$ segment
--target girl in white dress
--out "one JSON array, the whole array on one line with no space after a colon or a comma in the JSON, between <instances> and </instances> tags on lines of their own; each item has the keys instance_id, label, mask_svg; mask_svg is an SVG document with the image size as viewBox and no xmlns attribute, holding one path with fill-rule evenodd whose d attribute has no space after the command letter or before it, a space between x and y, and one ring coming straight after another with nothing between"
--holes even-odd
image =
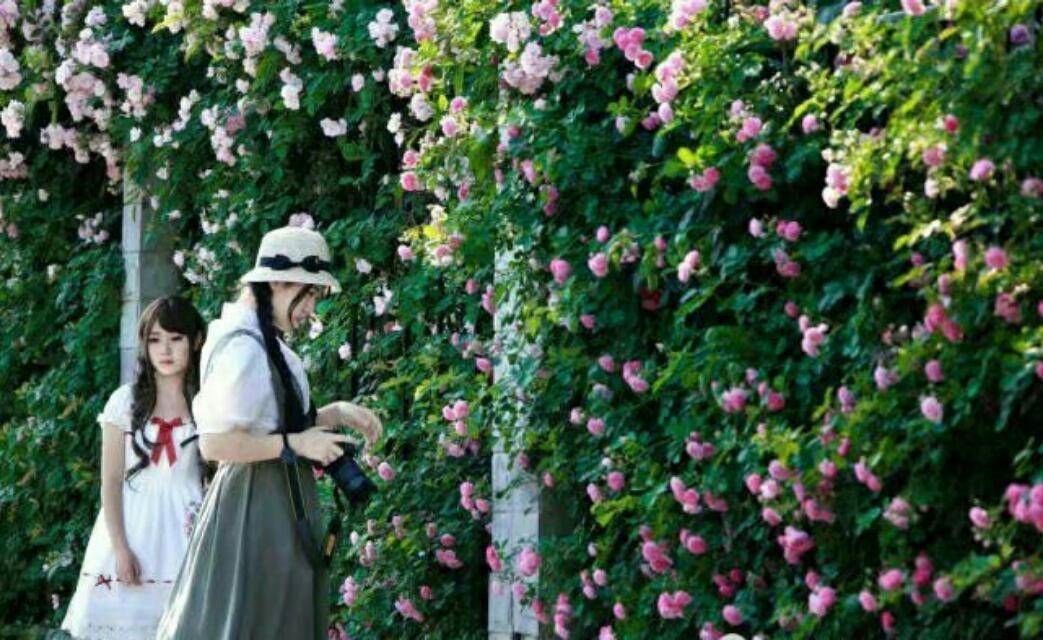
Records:
<instances>
[{"instance_id":1,"label":"girl in white dress","mask_svg":"<svg viewBox=\"0 0 1043 640\"><path fill-rule=\"evenodd\" d=\"M184 556L196 514L201 503L204 472L190 409L191 399L198 388L199 355L205 332L203 320L190 302L178 297L163 297L148 305L138 323L138 361L135 382L120 387L112 394L98 419L102 433L102 504L86 550L77 587L61 627L78 640L151 640Z\"/></svg>"}]
</instances>

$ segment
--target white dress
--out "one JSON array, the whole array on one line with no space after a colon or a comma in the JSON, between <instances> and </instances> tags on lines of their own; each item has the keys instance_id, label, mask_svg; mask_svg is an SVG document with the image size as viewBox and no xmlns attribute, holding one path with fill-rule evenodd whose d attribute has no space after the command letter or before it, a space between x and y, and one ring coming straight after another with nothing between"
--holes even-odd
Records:
<instances>
[{"instance_id":1,"label":"white dress","mask_svg":"<svg viewBox=\"0 0 1043 640\"><path fill-rule=\"evenodd\" d=\"M202 497L202 466L199 458L197 438L183 444L197 432L186 415L181 425L168 427L169 439L151 419L146 422L144 432L149 441L157 443L149 458L149 465L124 482L122 495L125 532L129 547L137 558L141 569L141 586L125 585L117 579L115 555L102 510L98 515L87 546L77 587L61 626L75 638L86 640L152 640L172 586L186 552L190 535ZM129 470L140 462L131 445L131 416L132 394L130 385L124 385L111 395L97 422L118 426L124 433L125 468Z\"/></svg>"}]
</instances>

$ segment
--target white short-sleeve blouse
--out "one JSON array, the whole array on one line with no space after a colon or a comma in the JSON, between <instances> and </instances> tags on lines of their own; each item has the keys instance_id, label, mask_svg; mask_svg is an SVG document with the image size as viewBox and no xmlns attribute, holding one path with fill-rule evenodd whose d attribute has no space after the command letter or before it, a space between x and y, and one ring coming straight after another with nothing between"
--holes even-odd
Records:
<instances>
[{"instance_id":1,"label":"white short-sleeve blouse","mask_svg":"<svg viewBox=\"0 0 1043 640\"><path fill-rule=\"evenodd\" d=\"M209 323L207 338L201 353L201 387L192 404L197 430L200 434L226 433L238 429L257 435L272 434L279 427L279 410L273 389L267 356L262 344L249 335L236 336L227 341L216 354L208 372L212 349L230 332L246 329L260 336L260 326L255 310L241 303L226 303L219 318ZM284 357L303 397L303 405L306 409L310 404L310 389L302 361L292 349L280 340Z\"/></svg>"},{"instance_id":2,"label":"white short-sleeve blouse","mask_svg":"<svg viewBox=\"0 0 1043 640\"><path fill-rule=\"evenodd\" d=\"M127 434L132 431L132 404L133 400L132 387L129 383L118 388L111 394L102 411L97 417L98 425L110 424L115 426Z\"/></svg>"}]
</instances>

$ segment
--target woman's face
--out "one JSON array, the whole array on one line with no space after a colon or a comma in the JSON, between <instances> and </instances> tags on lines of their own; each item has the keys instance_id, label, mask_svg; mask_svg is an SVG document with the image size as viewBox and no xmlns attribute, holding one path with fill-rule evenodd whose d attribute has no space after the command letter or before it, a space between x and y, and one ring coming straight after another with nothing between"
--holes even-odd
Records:
<instances>
[{"instance_id":1,"label":"woman's face","mask_svg":"<svg viewBox=\"0 0 1043 640\"><path fill-rule=\"evenodd\" d=\"M322 298L323 292L321 287L296 283L287 283L273 282L272 287L272 299L274 322L284 333L290 333L307 324L314 314L317 302ZM292 310L290 308L294 301L304 288L308 290Z\"/></svg>"},{"instance_id":2,"label":"woman's face","mask_svg":"<svg viewBox=\"0 0 1043 640\"><path fill-rule=\"evenodd\" d=\"M166 331L157 322L153 327L147 339L147 350L149 359L159 377L180 377L187 371L190 361L190 352L191 348L189 338L183 334Z\"/></svg>"}]
</instances>

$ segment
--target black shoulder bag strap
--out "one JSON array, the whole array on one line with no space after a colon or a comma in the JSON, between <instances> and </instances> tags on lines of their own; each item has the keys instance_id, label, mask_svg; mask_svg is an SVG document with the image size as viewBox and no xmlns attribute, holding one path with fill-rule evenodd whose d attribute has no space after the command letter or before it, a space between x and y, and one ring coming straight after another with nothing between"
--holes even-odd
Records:
<instances>
[{"instance_id":1,"label":"black shoulder bag strap","mask_svg":"<svg viewBox=\"0 0 1043 640\"><path fill-rule=\"evenodd\" d=\"M285 411L285 389L274 365L268 357L270 376L280 412L280 421L279 432L283 440L283 448L279 458L282 463L290 497L296 531L304 552L313 568L317 569L329 566L340 524L339 518L335 518L329 528L324 545L325 549L320 550L312 531L305 507L301 485L299 458L289 445ZM211 351L201 383L210 372L214 358L218 351L234 338L243 335L248 335L258 342L267 355L267 351L262 337L255 332L245 329L238 329L227 334L220 339ZM309 408L308 416L314 422L316 413L313 406Z\"/></svg>"}]
</instances>

